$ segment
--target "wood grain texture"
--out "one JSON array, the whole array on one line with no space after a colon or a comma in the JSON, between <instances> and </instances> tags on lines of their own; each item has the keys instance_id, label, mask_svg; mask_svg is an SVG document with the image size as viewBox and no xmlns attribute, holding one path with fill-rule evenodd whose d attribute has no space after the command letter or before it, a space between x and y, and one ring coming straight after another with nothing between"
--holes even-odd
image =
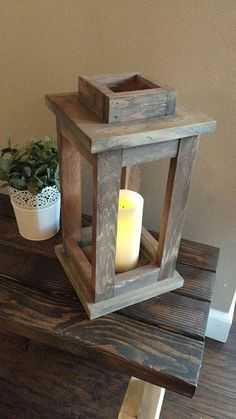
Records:
<instances>
[{"instance_id":1,"label":"wood grain texture","mask_svg":"<svg viewBox=\"0 0 236 419\"><path fill-rule=\"evenodd\" d=\"M47 240L47 247L44 241L40 241L34 242L34 246L32 246L32 242L20 236L16 222L15 218L8 217L4 217L0 215L0 243L3 244L13 246L17 249L17 248L33 254L37 254L49 257L50 258L57 258L54 251L54 247L58 244L62 242L62 236L60 231L53 237ZM0 197L0 207L1 209L1 204L3 200ZM9 200L9 197L6 198Z\"/></svg>"},{"instance_id":2,"label":"wood grain texture","mask_svg":"<svg viewBox=\"0 0 236 419\"><path fill-rule=\"evenodd\" d=\"M133 290L138 292L139 288L145 288L143 287L157 283L159 273L159 269L155 264L150 263L143 266L138 267L129 271L117 274L115 278L115 294L124 294L128 291Z\"/></svg>"},{"instance_id":3,"label":"wood grain texture","mask_svg":"<svg viewBox=\"0 0 236 419\"><path fill-rule=\"evenodd\" d=\"M202 342L129 319L124 316L111 315L89 322L83 310L70 307L70 302L66 303L65 297L57 296L55 305L55 297L24 286L1 277L0 286L0 320L1 328L5 327L10 331L61 348L71 351L75 354L79 353L96 360L123 373L133 375L157 385L177 391L183 394L191 396L196 388L203 350ZM185 356L190 351L192 356Z\"/></svg>"},{"instance_id":4,"label":"wood grain texture","mask_svg":"<svg viewBox=\"0 0 236 419\"><path fill-rule=\"evenodd\" d=\"M86 357L90 357L107 367L139 377L139 378L184 394L193 394L199 375L203 345L197 338L182 335L190 333L199 335L203 329L205 310L201 318L201 308L195 300L202 304L202 300L210 302L219 249L209 246L182 240L177 268L185 279L184 287L162 298L178 298L177 311L186 317L176 320L175 310L163 309L159 320L156 314L155 321L159 322L158 326L120 314L113 314L90 322L61 266L57 260L46 253L50 240L42 243L39 249L37 243L28 242L12 230L14 220L7 217L1 217L12 224L5 229L4 235L0 234L1 247L0 252L0 302L0 319L1 327L43 342L74 353L81 353ZM186 315L193 301L198 308L199 323L194 321L194 315ZM181 326L181 321L188 323L188 316L191 320L192 328L187 329L187 324ZM157 306L153 310L158 312L159 307L158 298L150 301ZM10 198L0 195L0 216L1 214L1 202ZM90 217L85 217L85 226L91 222ZM139 305L135 305L140 316ZM171 324L171 315L173 315L173 323Z\"/></svg>"},{"instance_id":5,"label":"wood grain texture","mask_svg":"<svg viewBox=\"0 0 236 419\"><path fill-rule=\"evenodd\" d=\"M157 275L158 269L152 266L150 267L147 265L133 271L133 275L128 272L122 274L116 275L115 279L114 296L104 300L94 302L85 286L82 275L80 277L76 267L64 250L62 245L56 246L56 253L67 275L74 287L90 319L95 319L125 307L153 297L176 289L183 286L183 279L176 271L173 276L173 277L160 282L157 281ZM119 279L119 275L121 275L120 282Z\"/></svg>"},{"instance_id":6,"label":"wood grain texture","mask_svg":"<svg viewBox=\"0 0 236 419\"><path fill-rule=\"evenodd\" d=\"M14 211L10 201L9 195L1 193L0 194L0 216L8 217L11 218L15 218Z\"/></svg>"},{"instance_id":7,"label":"wood grain texture","mask_svg":"<svg viewBox=\"0 0 236 419\"><path fill-rule=\"evenodd\" d=\"M112 99L109 100L109 113L107 123L114 123L128 121L142 120L148 118L164 115L166 115L167 104L168 98L168 93L162 89L156 89L156 88L152 90L142 90L137 96L136 93L138 92L129 91L128 95L127 93L122 92L122 96L118 95Z\"/></svg>"},{"instance_id":8,"label":"wood grain texture","mask_svg":"<svg viewBox=\"0 0 236 419\"><path fill-rule=\"evenodd\" d=\"M121 185L121 189L127 189L132 190L136 192L140 192L141 178L141 169L139 165L136 165L132 166L124 167L122 170Z\"/></svg>"},{"instance_id":9,"label":"wood grain texture","mask_svg":"<svg viewBox=\"0 0 236 419\"><path fill-rule=\"evenodd\" d=\"M165 399L164 400L164 401L160 417L160 419L212 419L216 419L216 417L210 416L197 409L187 407L187 406Z\"/></svg>"},{"instance_id":10,"label":"wood grain texture","mask_svg":"<svg viewBox=\"0 0 236 419\"><path fill-rule=\"evenodd\" d=\"M60 118L60 131L64 138L65 137L71 143L73 144L76 149L91 165L95 164L96 160L95 156L90 153L84 146L81 142L76 141L76 139L74 135L72 130L70 128L66 123L63 118Z\"/></svg>"},{"instance_id":11,"label":"wood grain texture","mask_svg":"<svg viewBox=\"0 0 236 419\"><path fill-rule=\"evenodd\" d=\"M128 317L156 326L160 326L165 329L174 331L183 335L190 336L190 337L204 341L205 333L210 305L209 303L200 301L171 292L152 299L121 310L120 313Z\"/></svg>"},{"instance_id":12,"label":"wood grain texture","mask_svg":"<svg viewBox=\"0 0 236 419\"><path fill-rule=\"evenodd\" d=\"M60 176L62 215L62 233L64 245L66 246L65 239L68 238L79 240L81 232L81 174L80 155L73 144L63 136L60 130L60 124L57 120L57 128L58 148L59 154Z\"/></svg>"},{"instance_id":13,"label":"wood grain texture","mask_svg":"<svg viewBox=\"0 0 236 419\"><path fill-rule=\"evenodd\" d=\"M100 87L94 84L90 84L92 83L84 77L79 77L79 79L78 100L92 111L100 118L103 120L105 119L105 115L106 109L105 105L106 97L104 90Z\"/></svg>"},{"instance_id":14,"label":"wood grain texture","mask_svg":"<svg viewBox=\"0 0 236 419\"><path fill-rule=\"evenodd\" d=\"M146 120L115 124L108 124L101 122L97 116L87 108L78 102L78 97L77 93L72 93L67 95L63 94L53 95L46 95L46 101L47 105L55 114L58 118L62 118L73 133L77 141L84 145L92 154L113 149L122 149L179 139L214 131L216 124L214 120L199 112L181 106L177 107L175 116L150 118Z\"/></svg>"},{"instance_id":15,"label":"wood grain texture","mask_svg":"<svg viewBox=\"0 0 236 419\"><path fill-rule=\"evenodd\" d=\"M0 349L0 395L1 419L106 419L117 418L128 381L128 377L104 369L99 364L60 350L27 340L29 339L1 333L0 338L1 342Z\"/></svg>"},{"instance_id":16,"label":"wood grain texture","mask_svg":"<svg viewBox=\"0 0 236 419\"><path fill-rule=\"evenodd\" d=\"M178 256L178 261L185 264L196 267L216 272L217 265L220 251L221 250L217 247L184 239L181 239L179 251ZM151 231L150 232L157 241L159 240L159 233Z\"/></svg>"},{"instance_id":17,"label":"wood grain texture","mask_svg":"<svg viewBox=\"0 0 236 419\"><path fill-rule=\"evenodd\" d=\"M77 299L76 294L67 278L61 265L57 259L53 259L19 249L4 245L0 245L0 275L10 281L14 281L25 284L25 286L31 286L46 293L58 294L67 296L72 299Z\"/></svg>"},{"instance_id":18,"label":"wood grain texture","mask_svg":"<svg viewBox=\"0 0 236 419\"><path fill-rule=\"evenodd\" d=\"M191 137L180 141L178 151L176 158L171 159L170 164L163 212L161 220L160 230L160 234L157 252L157 263L160 268L159 280L163 280L172 276L175 268L181 237L187 203L187 200L191 177L193 166L195 159L198 145L198 141L197 137Z\"/></svg>"},{"instance_id":19,"label":"wood grain texture","mask_svg":"<svg viewBox=\"0 0 236 419\"><path fill-rule=\"evenodd\" d=\"M92 238L92 273L95 302L114 296L115 260L116 239L117 225L118 204L121 176L121 151L111 152L101 153L97 155L97 163L93 170L93 215Z\"/></svg>"},{"instance_id":20,"label":"wood grain texture","mask_svg":"<svg viewBox=\"0 0 236 419\"><path fill-rule=\"evenodd\" d=\"M197 267L185 265L186 264L177 263L176 268L184 280L184 285L182 288L175 291L176 292L183 295L190 296L197 299L210 302L212 298L215 280L215 272L211 271L202 269Z\"/></svg>"},{"instance_id":21,"label":"wood grain texture","mask_svg":"<svg viewBox=\"0 0 236 419\"><path fill-rule=\"evenodd\" d=\"M78 274L77 276L82 278L83 285L87 288L87 293L88 293L92 296L93 287L92 286L92 267L90 262L87 258L83 251L80 248L78 244L75 240L66 238L65 240L66 248L66 252L68 256L71 260ZM79 282L79 278L76 282L76 277L73 282L73 286ZM55 252L57 253L57 248L55 248Z\"/></svg>"},{"instance_id":22,"label":"wood grain texture","mask_svg":"<svg viewBox=\"0 0 236 419\"><path fill-rule=\"evenodd\" d=\"M155 263L156 259L157 250L158 246L158 242L148 230L143 226L142 225L141 238L141 248L144 253L149 257L151 261Z\"/></svg>"},{"instance_id":23,"label":"wood grain texture","mask_svg":"<svg viewBox=\"0 0 236 419\"><path fill-rule=\"evenodd\" d=\"M236 408L236 379L235 346L236 324L235 318L230 332L229 339L225 345L212 340L207 340L204 354L202 367L198 387L194 397L191 402L186 398L181 396L175 397L174 393L167 392L162 411L161 419L167 417L165 412L168 412L173 405L177 407L181 411L187 411L194 415L189 417L196 418L205 417L204 415L219 419L234 419ZM178 418L174 414L173 418Z\"/></svg>"},{"instance_id":24,"label":"wood grain texture","mask_svg":"<svg viewBox=\"0 0 236 419\"><path fill-rule=\"evenodd\" d=\"M122 153L122 166L124 167L153 161L157 161L162 159L171 158L175 157L177 155L178 145L179 140L173 140L175 141L170 141L136 147L133 147L129 149L124 149Z\"/></svg>"},{"instance_id":25,"label":"wood grain texture","mask_svg":"<svg viewBox=\"0 0 236 419\"><path fill-rule=\"evenodd\" d=\"M163 88L138 74L133 73L132 75L123 74L113 75L91 76L83 76L79 77L78 97L80 102L85 105L106 122L109 123L137 120L157 116L174 114L176 93L173 89ZM173 93L169 96L169 90Z\"/></svg>"}]
</instances>

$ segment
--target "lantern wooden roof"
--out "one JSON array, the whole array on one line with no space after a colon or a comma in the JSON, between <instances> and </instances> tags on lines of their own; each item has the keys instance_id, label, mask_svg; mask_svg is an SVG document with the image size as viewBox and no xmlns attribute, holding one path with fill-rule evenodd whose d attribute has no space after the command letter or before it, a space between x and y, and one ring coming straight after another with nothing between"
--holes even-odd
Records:
<instances>
[{"instance_id":1,"label":"lantern wooden roof","mask_svg":"<svg viewBox=\"0 0 236 419\"><path fill-rule=\"evenodd\" d=\"M104 122L90 110L79 102L78 97L78 92L60 94L46 95L46 102L50 109L63 121L65 125L74 135L80 144L92 154L103 152L108 150L125 149L143 146L148 146L159 143L165 143L182 138L213 132L216 126L216 122L201 112L182 106L177 106L175 115L149 118L141 120L126 122L109 124Z\"/></svg>"}]
</instances>

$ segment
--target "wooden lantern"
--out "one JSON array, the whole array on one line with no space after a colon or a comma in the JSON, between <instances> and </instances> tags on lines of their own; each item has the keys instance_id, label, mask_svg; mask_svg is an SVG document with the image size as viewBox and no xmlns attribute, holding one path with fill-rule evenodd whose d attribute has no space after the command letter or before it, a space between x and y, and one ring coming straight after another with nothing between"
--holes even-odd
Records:
<instances>
[{"instance_id":1,"label":"wooden lantern","mask_svg":"<svg viewBox=\"0 0 236 419\"><path fill-rule=\"evenodd\" d=\"M198 138L200 134L211 132L215 129L215 122L199 112L194 112L181 106L175 111L175 91L143 76L135 73L122 75L85 77L80 78L79 93L71 93L46 96L47 105L56 114L60 163L62 206L62 222L63 244L56 247L56 253L87 312L91 319L175 289L183 285L183 279L175 269L183 224L191 175L198 145ZM158 243L146 229L142 227L140 262L135 269L121 273L115 273L115 258L119 188L138 190L139 185L138 164L158 160L170 158L170 164L163 212ZM93 166L93 204L92 227L81 228L81 177L80 154Z\"/></svg>"}]
</instances>

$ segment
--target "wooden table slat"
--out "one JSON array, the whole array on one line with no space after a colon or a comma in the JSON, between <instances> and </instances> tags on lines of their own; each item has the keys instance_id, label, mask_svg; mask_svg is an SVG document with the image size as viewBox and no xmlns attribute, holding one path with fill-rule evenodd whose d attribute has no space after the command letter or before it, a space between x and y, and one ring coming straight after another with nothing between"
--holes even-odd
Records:
<instances>
[{"instance_id":1,"label":"wooden table slat","mask_svg":"<svg viewBox=\"0 0 236 419\"><path fill-rule=\"evenodd\" d=\"M49 293L47 294L6 279L2 277L0 283L0 321L1 327L13 332L69 351L73 353L80 353L126 374L133 375L139 378L191 397L195 390L200 369L204 346L203 342L183 336L116 314L109 315L92 321L88 320L84 310L73 307L60 296L54 296Z\"/></svg>"},{"instance_id":2,"label":"wooden table slat","mask_svg":"<svg viewBox=\"0 0 236 419\"><path fill-rule=\"evenodd\" d=\"M215 280L215 272L203 269L189 265L186 265L181 263L177 263L176 269L184 279L184 286L180 289L173 291L176 293L197 299L205 301L211 302L213 291L214 284Z\"/></svg>"},{"instance_id":3,"label":"wooden table slat","mask_svg":"<svg viewBox=\"0 0 236 419\"><path fill-rule=\"evenodd\" d=\"M180 245L179 252L177 260L182 263L186 264L203 269L210 270L216 272L220 249L216 247L205 244L192 241L184 239L181 239L181 243ZM151 230L151 235L158 240L159 236L159 233L153 232Z\"/></svg>"},{"instance_id":4,"label":"wooden table slat","mask_svg":"<svg viewBox=\"0 0 236 419\"><path fill-rule=\"evenodd\" d=\"M171 292L129 307L121 310L119 313L131 318L156 326L187 336L204 341L205 333L210 305L210 303L200 301L180 295Z\"/></svg>"},{"instance_id":5,"label":"wooden table slat","mask_svg":"<svg viewBox=\"0 0 236 419\"><path fill-rule=\"evenodd\" d=\"M101 366L81 356L76 355L34 342L22 337L0 333L0 372L1 376L0 385L0 419L110 419L117 418L128 382L128 377L106 370Z\"/></svg>"}]
</instances>

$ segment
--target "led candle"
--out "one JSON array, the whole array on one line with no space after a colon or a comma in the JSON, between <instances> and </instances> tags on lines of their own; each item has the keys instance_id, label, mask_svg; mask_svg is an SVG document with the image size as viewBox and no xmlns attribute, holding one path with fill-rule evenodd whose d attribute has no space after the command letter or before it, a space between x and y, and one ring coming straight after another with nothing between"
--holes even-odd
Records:
<instances>
[{"instance_id":1,"label":"led candle","mask_svg":"<svg viewBox=\"0 0 236 419\"><path fill-rule=\"evenodd\" d=\"M122 272L130 270L136 267L139 256L141 233L142 226L143 206L144 201L141 195L133 191L122 189L119 194L118 216L117 225L117 231L116 254L115 266L116 272Z\"/></svg>"}]
</instances>

